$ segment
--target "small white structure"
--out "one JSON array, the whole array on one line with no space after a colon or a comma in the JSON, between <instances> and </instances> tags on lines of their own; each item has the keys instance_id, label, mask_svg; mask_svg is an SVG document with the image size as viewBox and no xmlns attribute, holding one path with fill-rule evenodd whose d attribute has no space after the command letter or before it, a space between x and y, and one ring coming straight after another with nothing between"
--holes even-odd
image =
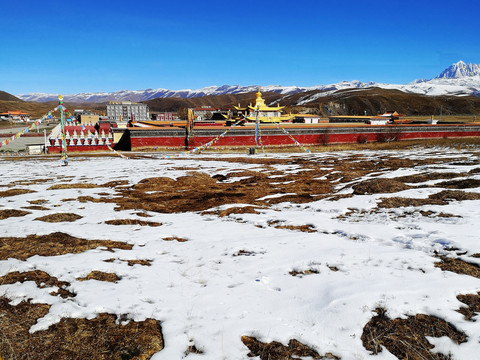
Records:
<instances>
[{"instance_id":1,"label":"small white structure","mask_svg":"<svg viewBox=\"0 0 480 360\"><path fill-rule=\"evenodd\" d=\"M26 148L26 153L29 155L39 155L43 153L45 148L45 145L43 144L34 144L30 145L27 145Z\"/></svg>"},{"instance_id":2,"label":"small white structure","mask_svg":"<svg viewBox=\"0 0 480 360\"><path fill-rule=\"evenodd\" d=\"M374 125L387 125L389 123L389 119L385 118L384 118L378 117L380 118L372 118L366 121L367 124Z\"/></svg>"}]
</instances>

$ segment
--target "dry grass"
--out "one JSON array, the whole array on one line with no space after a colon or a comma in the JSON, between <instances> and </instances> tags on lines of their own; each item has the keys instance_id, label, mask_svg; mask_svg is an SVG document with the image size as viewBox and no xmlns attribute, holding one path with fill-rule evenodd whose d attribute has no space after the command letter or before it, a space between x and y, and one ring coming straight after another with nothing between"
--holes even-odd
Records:
<instances>
[{"instance_id":1,"label":"dry grass","mask_svg":"<svg viewBox=\"0 0 480 360\"><path fill-rule=\"evenodd\" d=\"M3 209L1 210L0 211L0 220L6 219L12 217L21 217L32 213L30 212L21 210L11 209Z\"/></svg>"},{"instance_id":2,"label":"dry grass","mask_svg":"<svg viewBox=\"0 0 480 360\"><path fill-rule=\"evenodd\" d=\"M441 261L433 264L444 271L450 271L459 274L467 275L475 277L480 279L480 268L477 264L471 263L466 262L458 258L450 258L443 256L440 257Z\"/></svg>"},{"instance_id":3,"label":"dry grass","mask_svg":"<svg viewBox=\"0 0 480 360\"><path fill-rule=\"evenodd\" d=\"M49 202L48 201L48 200L43 199L39 199L37 200L29 200L28 202L33 205L41 205Z\"/></svg>"},{"instance_id":4,"label":"dry grass","mask_svg":"<svg viewBox=\"0 0 480 360\"><path fill-rule=\"evenodd\" d=\"M26 194L28 193L32 193L36 192L36 191L28 189L7 189L9 190L1 191L0 192L0 198L3 197L9 197L13 196Z\"/></svg>"},{"instance_id":5,"label":"dry grass","mask_svg":"<svg viewBox=\"0 0 480 360\"><path fill-rule=\"evenodd\" d=\"M58 287L58 291L50 293L50 294L55 296L58 295L63 298L72 297L76 296L65 288L70 287L70 283L62 281L60 281L55 277L50 276L49 274L43 271L37 270L32 271L24 272L11 272L4 276L0 277L0 285L13 284L18 282L22 283L26 281L34 281L39 288L54 287Z\"/></svg>"},{"instance_id":6,"label":"dry grass","mask_svg":"<svg viewBox=\"0 0 480 360\"><path fill-rule=\"evenodd\" d=\"M309 224L304 224L306 225L273 225L275 228L280 229L284 229L298 231L310 233L318 232L317 231L313 225Z\"/></svg>"},{"instance_id":7,"label":"dry grass","mask_svg":"<svg viewBox=\"0 0 480 360\"><path fill-rule=\"evenodd\" d=\"M6 185L10 187L17 186L27 186L31 185L42 184L53 180L51 179L34 179L32 180L19 180L9 183L11 184Z\"/></svg>"},{"instance_id":8,"label":"dry grass","mask_svg":"<svg viewBox=\"0 0 480 360\"><path fill-rule=\"evenodd\" d=\"M406 190L411 187L395 179L381 178L377 178L363 181L353 186L354 194L357 195L371 194L384 193L392 193L401 191Z\"/></svg>"},{"instance_id":9,"label":"dry grass","mask_svg":"<svg viewBox=\"0 0 480 360\"><path fill-rule=\"evenodd\" d=\"M480 313L480 291L476 294L463 294L457 296L457 299L461 302L467 305L467 307L463 306L456 310L460 313L463 314L465 319L471 321L476 321L472 318Z\"/></svg>"},{"instance_id":10,"label":"dry grass","mask_svg":"<svg viewBox=\"0 0 480 360\"><path fill-rule=\"evenodd\" d=\"M318 274L319 272L318 270L314 269L308 269L303 271L293 270L288 273L292 276L297 276L301 277L304 275Z\"/></svg>"},{"instance_id":11,"label":"dry grass","mask_svg":"<svg viewBox=\"0 0 480 360\"><path fill-rule=\"evenodd\" d=\"M450 358L447 354L433 353L431 351L434 347L425 337L441 337L446 336L456 343L459 344L467 341L467 336L452 325L441 319L430 315L418 314L413 316L409 316L405 319L389 319L384 308L379 308L374 311L378 314L372 318L364 327L361 339L365 348L375 354L382 352L384 346L391 353L399 359L420 360L447 360Z\"/></svg>"},{"instance_id":12,"label":"dry grass","mask_svg":"<svg viewBox=\"0 0 480 360\"><path fill-rule=\"evenodd\" d=\"M131 225L150 226L154 227L161 226L162 226L162 223L156 222L145 221L137 219L116 219L112 220L109 220L105 221L105 224L112 225Z\"/></svg>"},{"instance_id":13,"label":"dry grass","mask_svg":"<svg viewBox=\"0 0 480 360\"><path fill-rule=\"evenodd\" d=\"M131 250L133 246L125 243L106 240L89 240L77 238L61 232L58 232L47 235L29 235L25 238L11 237L0 237L0 260L5 260L9 258L15 258L21 260L25 260L33 255L48 256L52 256L61 255L69 253L80 253L94 248L104 247L109 251L113 251L114 248L127 250Z\"/></svg>"},{"instance_id":14,"label":"dry grass","mask_svg":"<svg viewBox=\"0 0 480 360\"><path fill-rule=\"evenodd\" d=\"M240 207L231 207L227 209L224 210L208 211L203 212L202 215L207 215L214 214L220 217L224 217L228 216L232 214L258 214L260 213L256 210L259 208L252 206L244 206Z\"/></svg>"},{"instance_id":15,"label":"dry grass","mask_svg":"<svg viewBox=\"0 0 480 360\"><path fill-rule=\"evenodd\" d=\"M29 206L21 207L24 209L31 210L46 211L51 209L43 206L37 205L31 205Z\"/></svg>"},{"instance_id":16,"label":"dry grass","mask_svg":"<svg viewBox=\"0 0 480 360\"><path fill-rule=\"evenodd\" d=\"M56 184L51 186L46 190L50 190L69 189L84 189L95 188L99 188L100 186L94 184L84 183L74 183L68 184L70 183L64 184Z\"/></svg>"},{"instance_id":17,"label":"dry grass","mask_svg":"<svg viewBox=\"0 0 480 360\"><path fill-rule=\"evenodd\" d=\"M57 213L48 215L36 218L35 220L46 222L54 223L61 222L73 222L77 220L82 218L82 216L76 214L70 213Z\"/></svg>"},{"instance_id":18,"label":"dry grass","mask_svg":"<svg viewBox=\"0 0 480 360\"><path fill-rule=\"evenodd\" d=\"M414 206L435 205L445 205L454 200L456 201L475 200L480 199L480 193L465 192L457 190L445 190L434 194L430 195L426 198L419 199L413 198L393 197L380 199L381 201L376 205L380 208L394 208Z\"/></svg>"},{"instance_id":19,"label":"dry grass","mask_svg":"<svg viewBox=\"0 0 480 360\"><path fill-rule=\"evenodd\" d=\"M159 323L151 318L138 322L131 320L125 325L118 321L128 319L119 319L114 315L102 313L92 320L68 318L62 318L59 323L52 325L46 330L41 330L33 333L29 332L30 327L49 312L49 305L43 304L34 304L24 301L16 306L10 305L8 299L0 298L0 310L2 314L0 318L0 352L2 359L23 360L65 359L74 360L94 359L103 360L111 359L120 360L146 360L164 348L162 331Z\"/></svg>"},{"instance_id":20,"label":"dry grass","mask_svg":"<svg viewBox=\"0 0 480 360\"><path fill-rule=\"evenodd\" d=\"M151 264L153 260L149 259L141 259L131 260L119 259L112 258L104 260L104 262L108 262L110 263L115 261L116 260L123 262L127 262L128 264L128 266L140 265L145 266L151 266Z\"/></svg>"},{"instance_id":21,"label":"dry grass","mask_svg":"<svg viewBox=\"0 0 480 360\"><path fill-rule=\"evenodd\" d=\"M187 239L179 237L173 236L169 237L164 237L163 240L166 241L171 241L184 242L188 241Z\"/></svg>"},{"instance_id":22,"label":"dry grass","mask_svg":"<svg viewBox=\"0 0 480 360\"><path fill-rule=\"evenodd\" d=\"M249 357L258 357L262 360L292 360L301 358L333 360L339 360L340 358L332 354L328 353L324 355L320 355L317 351L295 339L291 339L287 345L283 345L282 343L274 341L269 343L264 343L253 337L247 336L242 336L241 340L250 351L247 355Z\"/></svg>"},{"instance_id":23,"label":"dry grass","mask_svg":"<svg viewBox=\"0 0 480 360\"><path fill-rule=\"evenodd\" d=\"M96 280L100 281L111 282L116 282L122 279L121 278L121 277L113 273L107 273L95 270L91 272L84 277L77 278L78 281Z\"/></svg>"}]
</instances>

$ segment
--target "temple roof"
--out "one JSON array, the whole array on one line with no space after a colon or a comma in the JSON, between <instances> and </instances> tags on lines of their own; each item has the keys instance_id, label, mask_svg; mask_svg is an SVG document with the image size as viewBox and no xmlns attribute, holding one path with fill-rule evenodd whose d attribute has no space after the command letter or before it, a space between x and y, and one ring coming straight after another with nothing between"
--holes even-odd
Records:
<instances>
[{"instance_id":1,"label":"temple roof","mask_svg":"<svg viewBox=\"0 0 480 360\"><path fill-rule=\"evenodd\" d=\"M240 111L244 111L248 109L252 111L280 111L285 107L283 106L270 107L266 105L265 104L265 100L261 97L260 87L258 87L255 100L248 106L246 107L234 106L235 109Z\"/></svg>"}]
</instances>

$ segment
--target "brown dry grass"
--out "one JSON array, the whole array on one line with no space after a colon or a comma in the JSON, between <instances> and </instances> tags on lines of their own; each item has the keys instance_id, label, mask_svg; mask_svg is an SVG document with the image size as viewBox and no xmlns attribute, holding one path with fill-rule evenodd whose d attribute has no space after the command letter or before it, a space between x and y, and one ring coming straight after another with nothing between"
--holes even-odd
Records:
<instances>
[{"instance_id":1,"label":"brown dry grass","mask_svg":"<svg viewBox=\"0 0 480 360\"><path fill-rule=\"evenodd\" d=\"M28 193L32 193L36 192L36 191L28 189L7 189L9 190L1 191L0 192L0 198L3 197L9 197L13 196L26 194Z\"/></svg>"},{"instance_id":2,"label":"brown dry grass","mask_svg":"<svg viewBox=\"0 0 480 360\"><path fill-rule=\"evenodd\" d=\"M122 279L121 278L121 277L113 273L107 273L95 270L91 272L84 277L77 278L78 281L96 280L100 281L111 282L116 282Z\"/></svg>"},{"instance_id":3,"label":"brown dry grass","mask_svg":"<svg viewBox=\"0 0 480 360\"><path fill-rule=\"evenodd\" d=\"M39 199L37 200L29 200L28 202L33 205L40 205L44 204L48 202L48 200L43 199Z\"/></svg>"},{"instance_id":4,"label":"brown dry grass","mask_svg":"<svg viewBox=\"0 0 480 360\"><path fill-rule=\"evenodd\" d=\"M314 269L309 269L302 271L294 270L290 271L289 274L295 277L296 276L302 277L304 275L318 274L319 272L318 270Z\"/></svg>"},{"instance_id":5,"label":"brown dry grass","mask_svg":"<svg viewBox=\"0 0 480 360\"><path fill-rule=\"evenodd\" d=\"M309 224L304 224L306 225L274 225L275 228L280 229L284 229L298 231L310 233L318 232L317 231L313 225Z\"/></svg>"},{"instance_id":6,"label":"brown dry grass","mask_svg":"<svg viewBox=\"0 0 480 360\"><path fill-rule=\"evenodd\" d=\"M144 259L130 260L120 259L110 258L102 261L110 263L113 262L116 260L123 262L127 262L128 264L128 266L140 265L145 266L151 266L151 264L153 260L149 259Z\"/></svg>"},{"instance_id":7,"label":"brown dry grass","mask_svg":"<svg viewBox=\"0 0 480 360\"><path fill-rule=\"evenodd\" d=\"M10 272L4 276L0 277L0 285L13 284L18 282L22 283L26 281L34 281L39 288L54 287L58 287L58 291L50 293L50 294L55 296L58 295L63 298L72 297L76 296L65 288L70 287L70 283L62 281L60 281L55 277L50 276L49 274L43 271L37 270L32 271L24 272Z\"/></svg>"},{"instance_id":8,"label":"brown dry grass","mask_svg":"<svg viewBox=\"0 0 480 360\"><path fill-rule=\"evenodd\" d=\"M32 333L28 332L30 328L39 319L47 314L50 306L45 304L34 304L24 301L16 306L10 305L8 299L0 298L0 309L2 314L0 321L0 352L2 359L21 360L65 359L74 360L94 359L103 360L111 359L120 360L147 360L154 354L162 350L164 346L161 326L156 320L150 319L138 322L131 320L125 325L121 324L115 315L103 313L91 320L67 318L62 318L59 323L52 325L46 330L42 330Z\"/></svg>"},{"instance_id":9,"label":"brown dry grass","mask_svg":"<svg viewBox=\"0 0 480 360\"><path fill-rule=\"evenodd\" d=\"M164 237L163 240L166 241L171 241L184 242L188 241L187 239L179 237L173 236L171 237Z\"/></svg>"},{"instance_id":10,"label":"brown dry grass","mask_svg":"<svg viewBox=\"0 0 480 360\"><path fill-rule=\"evenodd\" d=\"M320 355L317 351L295 339L291 339L287 345L283 345L282 343L275 341L268 343L264 343L253 337L247 336L242 336L241 340L250 351L247 355L249 357L258 357L262 360L292 360L302 358L310 358L316 360L320 359L331 360L339 360L340 358L332 354L328 353L324 355Z\"/></svg>"},{"instance_id":11,"label":"brown dry grass","mask_svg":"<svg viewBox=\"0 0 480 360\"><path fill-rule=\"evenodd\" d=\"M406 183L420 183L429 181L433 180L448 179L467 176L469 174L463 173L438 173L433 172L429 173L424 173L405 176L394 178L398 181Z\"/></svg>"},{"instance_id":12,"label":"brown dry grass","mask_svg":"<svg viewBox=\"0 0 480 360\"><path fill-rule=\"evenodd\" d=\"M480 187L480 180L476 179L464 179L462 180L455 180L447 181L436 184L437 187L448 188L460 189L475 188Z\"/></svg>"},{"instance_id":13,"label":"brown dry grass","mask_svg":"<svg viewBox=\"0 0 480 360\"><path fill-rule=\"evenodd\" d=\"M391 319L386 315L385 309L379 308L374 311L378 314L372 318L364 327L361 339L365 348L375 354L382 352L382 346L399 359L420 360L446 360L450 358L447 354L433 353L431 351L434 347L425 337L441 337L446 336L456 343L459 344L467 341L467 336L452 325L441 319L434 316L419 314L402 319L401 318Z\"/></svg>"},{"instance_id":14,"label":"brown dry grass","mask_svg":"<svg viewBox=\"0 0 480 360\"><path fill-rule=\"evenodd\" d=\"M1 210L0 211L0 220L6 219L12 217L21 217L32 213L30 212L21 210L11 209L3 209Z\"/></svg>"},{"instance_id":15,"label":"brown dry grass","mask_svg":"<svg viewBox=\"0 0 480 360\"><path fill-rule=\"evenodd\" d=\"M206 211L201 214L203 215L207 215L214 214L220 217L224 217L228 216L232 214L248 214L246 213L255 214L259 214L256 207L252 206L244 206L242 207L232 207L224 210L210 211Z\"/></svg>"},{"instance_id":16,"label":"brown dry grass","mask_svg":"<svg viewBox=\"0 0 480 360\"><path fill-rule=\"evenodd\" d=\"M162 226L162 223L156 222L145 221L137 219L115 219L113 220L109 220L105 221L105 224L112 225L131 225L150 226L155 227Z\"/></svg>"},{"instance_id":17,"label":"brown dry grass","mask_svg":"<svg viewBox=\"0 0 480 360\"><path fill-rule=\"evenodd\" d=\"M111 188L120 186L124 186L129 184L129 181L127 180L115 180L103 184L102 187L109 187Z\"/></svg>"},{"instance_id":18,"label":"brown dry grass","mask_svg":"<svg viewBox=\"0 0 480 360\"><path fill-rule=\"evenodd\" d=\"M44 211L51 210L48 208L43 206L37 205L32 205L30 206L26 206L21 208L29 210L35 210Z\"/></svg>"},{"instance_id":19,"label":"brown dry grass","mask_svg":"<svg viewBox=\"0 0 480 360\"><path fill-rule=\"evenodd\" d=\"M353 193L356 195L372 194L383 193L392 193L401 191L409 189L410 187L399 181L395 179L381 178L376 178L363 181L353 186Z\"/></svg>"},{"instance_id":20,"label":"brown dry grass","mask_svg":"<svg viewBox=\"0 0 480 360\"><path fill-rule=\"evenodd\" d=\"M472 318L480 313L480 291L476 294L462 294L457 296L457 299L461 302L467 305L467 307L463 306L456 311L464 315L465 320L476 321Z\"/></svg>"},{"instance_id":21,"label":"brown dry grass","mask_svg":"<svg viewBox=\"0 0 480 360\"><path fill-rule=\"evenodd\" d=\"M413 198L406 198L398 197L382 198L380 202L377 206L380 208L393 208L413 206L434 205L445 205L449 203L449 201L455 201L476 200L480 199L480 193L469 192L465 192L457 190L444 190L437 193L428 196L428 198L421 199Z\"/></svg>"},{"instance_id":22,"label":"brown dry grass","mask_svg":"<svg viewBox=\"0 0 480 360\"><path fill-rule=\"evenodd\" d=\"M441 261L433 264L444 271L450 271L458 274L462 274L480 278L480 268L477 264L469 263L458 258L450 258L443 256L440 257Z\"/></svg>"},{"instance_id":23,"label":"brown dry grass","mask_svg":"<svg viewBox=\"0 0 480 360\"><path fill-rule=\"evenodd\" d=\"M53 180L51 179L34 179L32 180L19 180L9 183L11 184L6 185L10 187L17 186L25 186L39 184L45 183Z\"/></svg>"},{"instance_id":24,"label":"brown dry grass","mask_svg":"<svg viewBox=\"0 0 480 360\"><path fill-rule=\"evenodd\" d=\"M73 222L77 220L82 218L82 216L76 214L70 213L57 213L55 214L51 214L36 218L35 220L46 222L54 223L61 222Z\"/></svg>"},{"instance_id":25,"label":"brown dry grass","mask_svg":"<svg viewBox=\"0 0 480 360\"><path fill-rule=\"evenodd\" d=\"M57 184L50 186L47 190L69 189L84 189L95 188L99 188L100 186L94 184L84 183L72 183L70 184Z\"/></svg>"},{"instance_id":26,"label":"brown dry grass","mask_svg":"<svg viewBox=\"0 0 480 360\"><path fill-rule=\"evenodd\" d=\"M29 235L25 238L11 237L0 237L0 260L5 260L9 258L15 258L21 260L25 260L33 255L48 256L52 256L61 255L69 253L79 253L100 247L104 247L111 252L114 248L127 250L131 250L133 245L125 243L106 240L89 240L77 238L61 232L57 232L47 235Z\"/></svg>"},{"instance_id":27,"label":"brown dry grass","mask_svg":"<svg viewBox=\"0 0 480 360\"><path fill-rule=\"evenodd\" d=\"M176 179L158 177L143 179L139 183L128 186L126 182L112 182L102 185L115 187L115 196L79 196L76 201L84 202L113 203L117 205L115 210L136 210L138 215L140 210L167 213L201 211L205 214L215 214L219 216L227 216L232 214L255 213L260 209L282 202L304 203L326 198L333 200L353 196L349 194L337 195L335 187L344 183L349 183L374 172L385 171L424 165L437 165L457 163L464 164L460 158L447 158L405 159L387 156L372 160L357 153L344 158L328 157L320 160L315 158L293 157L283 159L250 157L238 157L222 158L222 161L247 164L264 165L260 170L238 170L223 174L210 175L199 172L192 172ZM353 185L354 194L392 193L413 187L405 183L421 182L434 179L451 179L457 176L465 176L465 173L428 173L390 179L382 178L364 180ZM478 199L478 194L465 193L453 190L447 190L435 195L431 195L429 199L407 199L397 198L383 199L378 207L420 206L427 204L445 204L450 200ZM274 165L291 165L300 167L296 173L288 173L274 169ZM231 207L225 210L208 210L227 204L251 204L246 207ZM207 161L218 161L214 156L201 159ZM289 194L283 196L269 197L277 194ZM463 161L471 161L467 157ZM326 176L326 180L318 180ZM331 170L325 169L326 164Z\"/></svg>"}]
</instances>

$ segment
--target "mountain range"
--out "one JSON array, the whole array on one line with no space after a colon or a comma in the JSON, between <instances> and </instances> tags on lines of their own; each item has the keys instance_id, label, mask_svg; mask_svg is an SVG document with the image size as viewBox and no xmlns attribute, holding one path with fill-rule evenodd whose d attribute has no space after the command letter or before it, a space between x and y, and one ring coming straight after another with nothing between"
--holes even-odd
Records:
<instances>
[{"instance_id":1,"label":"mountain range","mask_svg":"<svg viewBox=\"0 0 480 360\"><path fill-rule=\"evenodd\" d=\"M434 96L446 95L455 96L468 96L472 95L480 97L480 64L467 64L461 60L445 69L435 78L428 80L416 80L408 84L389 84L372 82L350 81L343 81L335 84L321 85L306 87L273 85L260 87L262 92L271 92L283 95L289 95L301 93L306 93L306 95L298 99L296 105L305 105L322 97L326 97L340 90L377 88L393 90L399 90L406 93ZM64 101L74 103L104 103L110 101L144 101L161 98L181 98L185 99L215 95L240 94L256 91L257 86L221 85L223 86L211 86L195 90L186 89L182 90L156 89L137 90L133 91L125 90L114 92L101 92L64 95ZM30 93L15 95L21 99L27 101L45 102L54 101L58 98L58 94Z\"/></svg>"}]
</instances>

